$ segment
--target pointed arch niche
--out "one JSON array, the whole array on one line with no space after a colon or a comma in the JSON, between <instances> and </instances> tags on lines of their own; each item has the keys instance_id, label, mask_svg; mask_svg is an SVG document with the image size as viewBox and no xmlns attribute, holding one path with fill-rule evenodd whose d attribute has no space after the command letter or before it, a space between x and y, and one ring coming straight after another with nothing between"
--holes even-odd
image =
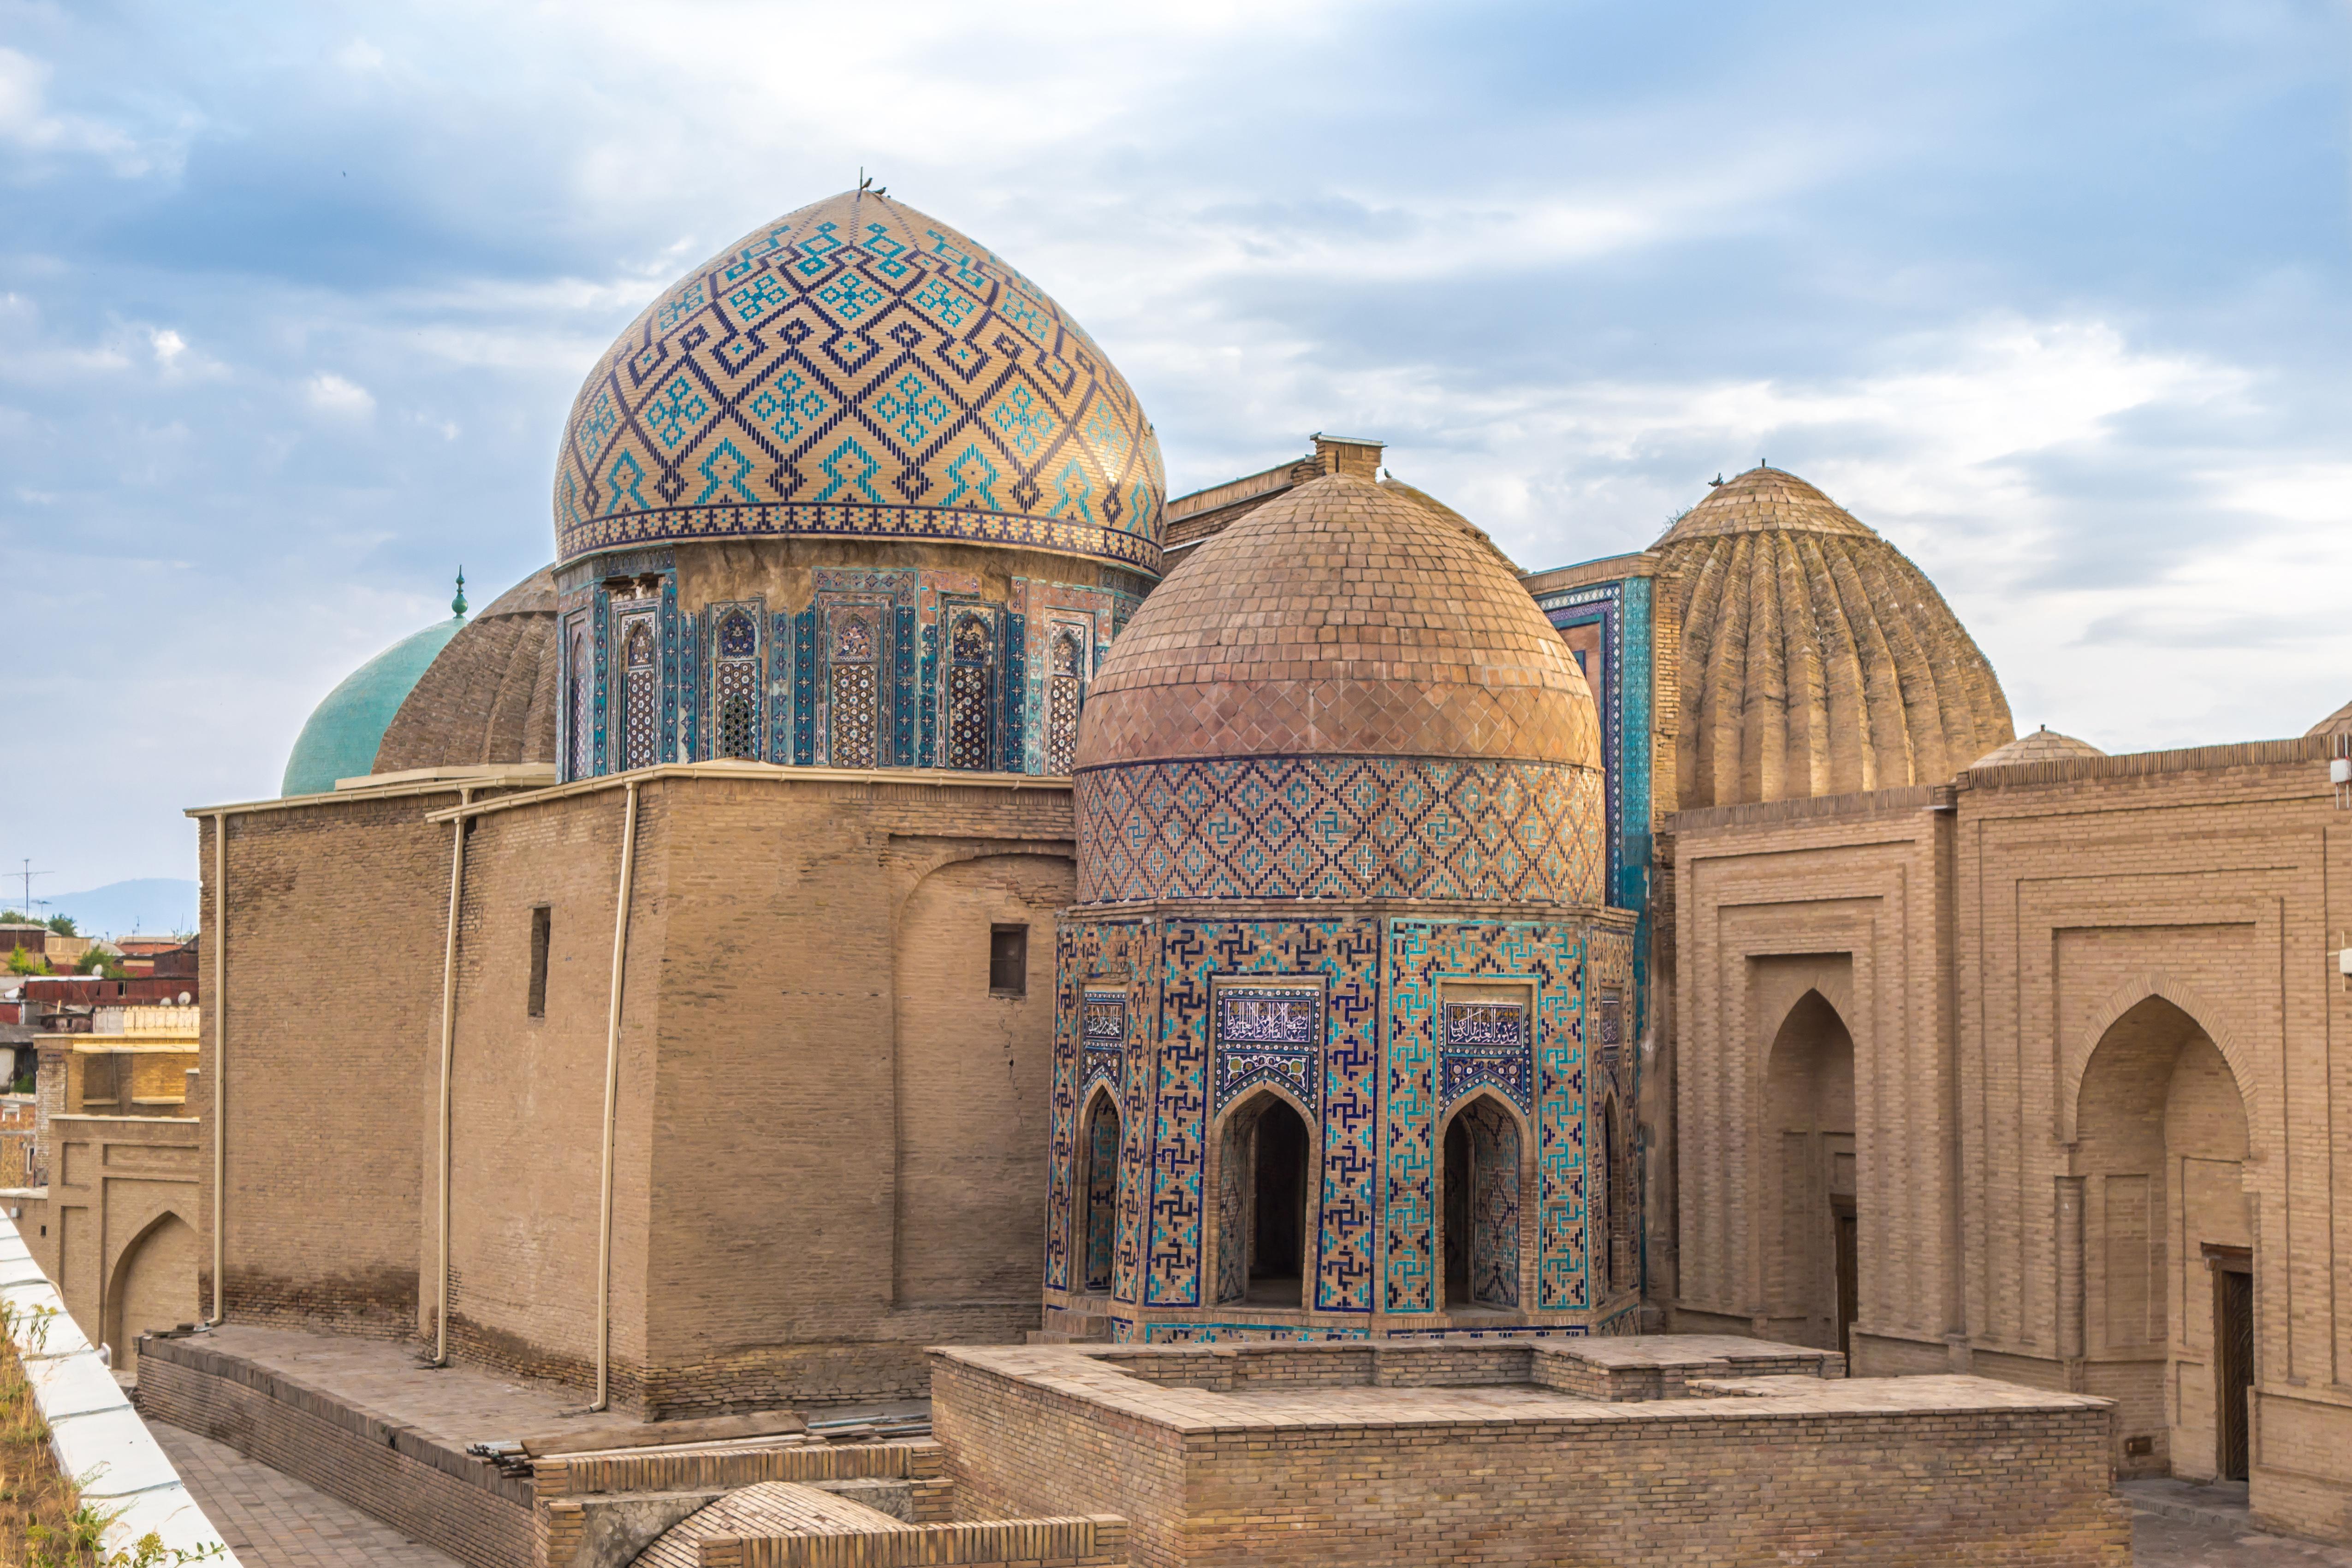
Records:
<instances>
[{"instance_id":1,"label":"pointed arch niche","mask_svg":"<svg viewBox=\"0 0 2352 1568\"><path fill-rule=\"evenodd\" d=\"M1083 1289L1089 1293L1107 1293L1112 1289L1117 1230L1117 1191L1123 1125L1116 1098L1108 1086L1097 1085L1085 1111L1079 1145L1081 1164L1078 1194L1076 1253Z\"/></svg>"},{"instance_id":2,"label":"pointed arch niche","mask_svg":"<svg viewBox=\"0 0 2352 1568\"><path fill-rule=\"evenodd\" d=\"M1306 1305L1305 1284L1312 1273L1308 1253L1315 1234L1312 1173L1319 1163L1315 1132L1301 1105L1271 1086L1258 1088L1226 1110L1216 1135L1215 1277L1217 1301L1297 1310Z\"/></svg>"},{"instance_id":3,"label":"pointed arch niche","mask_svg":"<svg viewBox=\"0 0 2352 1568\"><path fill-rule=\"evenodd\" d=\"M1793 1342L1851 1353L1851 1336L1859 1300L1860 1231L1865 1217L1858 1214L1854 1043L1844 1018L1820 989L1809 989L1789 1008L1767 1054L1760 1150L1766 1169L1766 1200L1761 1215L1765 1285L1771 1315Z\"/></svg>"},{"instance_id":4,"label":"pointed arch niche","mask_svg":"<svg viewBox=\"0 0 2352 1568\"><path fill-rule=\"evenodd\" d=\"M1443 1306L1446 1310L1517 1310L1521 1300L1523 1152L1528 1145L1521 1123L1509 1104L1493 1091L1479 1091L1458 1103L1449 1114L1440 1142L1443 1162L1440 1186Z\"/></svg>"},{"instance_id":5,"label":"pointed arch niche","mask_svg":"<svg viewBox=\"0 0 2352 1568\"><path fill-rule=\"evenodd\" d=\"M2076 1136L2059 1195L2059 1339L2062 1356L2095 1363L2101 1380L2093 1390L2119 1396L2118 1434L2161 1432L2166 1451L2126 1458L2126 1469L2196 1479L2245 1479L2248 1472L2248 1395L2254 1379L2252 1321L2256 1215L2242 1180L2249 1152L2248 1115L2242 1084L2208 1028L2173 1000L2150 994L2108 1022L2085 1062L2074 1102Z\"/></svg>"}]
</instances>

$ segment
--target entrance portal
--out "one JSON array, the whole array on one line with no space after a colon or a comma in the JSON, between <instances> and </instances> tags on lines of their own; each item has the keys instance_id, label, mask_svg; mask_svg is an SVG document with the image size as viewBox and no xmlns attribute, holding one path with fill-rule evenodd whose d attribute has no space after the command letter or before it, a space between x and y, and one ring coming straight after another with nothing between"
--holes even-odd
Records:
<instances>
[{"instance_id":1,"label":"entrance portal","mask_svg":"<svg viewBox=\"0 0 2352 1568\"><path fill-rule=\"evenodd\" d=\"M2077 1258L2064 1272L2081 1279L2079 1302L2062 1303L2062 1321L2079 1324L2089 1392L2118 1399L2118 1464L2129 1472L2169 1472L2185 1479L2244 1477L2249 1464L2247 1398L2255 1377L2252 1300L2253 1217L2243 1182L2248 1145L2244 1102L2229 1061L2196 1020L2168 999L2150 995L2122 1014L2106 1028L2085 1064L2077 1100L2077 1134L2069 1177L2082 1192Z\"/></svg>"},{"instance_id":2,"label":"entrance portal","mask_svg":"<svg viewBox=\"0 0 2352 1568\"><path fill-rule=\"evenodd\" d=\"M1306 1122L1286 1100L1270 1091L1262 1091L1227 1116L1218 1147L1217 1300L1296 1308L1302 1305L1307 1227L1307 1178L1311 1144Z\"/></svg>"},{"instance_id":3,"label":"entrance portal","mask_svg":"<svg viewBox=\"0 0 2352 1568\"><path fill-rule=\"evenodd\" d=\"M1852 1354L1852 1328L1858 1316L1860 1250L1853 1039L1836 1011L1819 991L1809 991L1792 1006L1777 1033L1767 1062L1767 1175L1773 1196L1764 1230L1769 1311L1777 1332L1793 1342Z\"/></svg>"},{"instance_id":4,"label":"entrance portal","mask_svg":"<svg viewBox=\"0 0 2352 1568\"><path fill-rule=\"evenodd\" d=\"M2217 1390L2217 1470L2221 1479L2244 1480L2249 1475L2249 1398L2252 1385L2253 1327L2252 1281L2249 1265L2235 1257L2214 1258L2215 1378Z\"/></svg>"}]
</instances>

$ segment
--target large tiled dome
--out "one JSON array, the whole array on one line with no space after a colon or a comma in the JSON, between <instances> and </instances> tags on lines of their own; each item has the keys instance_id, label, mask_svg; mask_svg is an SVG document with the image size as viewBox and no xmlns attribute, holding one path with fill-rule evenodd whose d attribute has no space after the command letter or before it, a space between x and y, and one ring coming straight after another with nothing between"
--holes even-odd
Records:
<instances>
[{"instance_id":1,"label":"large tiled dome","mask_svg":"<svg viewBox=\"0 0 2352 1568\"><path fill-rule=\"evenodd\" d=\"M1783 471L1761 466L1717 486L1656 542L1661 620L1680 624L1679 709L1675 730L1676 804L1683 809L1944 782L2013 736L2010 712L1995 671L1930 581L1895 548L1812 486Z\"/></svg>"},{"instance_id":2,"label":"large tiled dome","mask_svg":"<svg viewBox=\"0 0 2352 1568\"><path fill-rule=\"evenodd\" d=\"M1206 542L1147 602L1116 643L1088 693L1077 746L1080 897L1087 901L1200 897L1403 897L1597 903L1603 855L1599 734L1592 697L1571 655L1497 553L1471 531L1366 479L1334 473L1300 487Z\"/></svg>"},{"instance_id":3,"label":"large tiled dome","mask_svg":"<svg viewBox=\"0 0 2352 1568\"><path fill-rule=\"evenodd\" d=\"M747 236L666 289L618 339L583 384L565 428L553 496L559 561L616 547L691 539L819 535L954 541L1057 551L1151 574L1160 570L1164 484L1155 436L1130 387L1082 328L1029 279L985 247L909 205L854 190L803 208Z\"/></svg>"}]
</instances>

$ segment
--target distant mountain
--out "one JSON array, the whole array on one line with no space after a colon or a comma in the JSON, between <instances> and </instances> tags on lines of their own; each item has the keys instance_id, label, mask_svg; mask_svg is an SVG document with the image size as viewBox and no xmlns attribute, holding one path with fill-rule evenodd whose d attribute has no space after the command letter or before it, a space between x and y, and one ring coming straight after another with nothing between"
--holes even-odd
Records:
<instances>
[{"instance_id":1,"label":"distant mountain","mask_svg":"<svg viewBox=\"0 0 2352 1568\"><path fill-rule=\"evenodd\" d=\"M120 881L85 891L53 895L32 912L40 920L59 914L71 915L82 935L121 936L194 931L198 923L199 884L192 879L151 878Z\"/></svg>"}]
</instances>

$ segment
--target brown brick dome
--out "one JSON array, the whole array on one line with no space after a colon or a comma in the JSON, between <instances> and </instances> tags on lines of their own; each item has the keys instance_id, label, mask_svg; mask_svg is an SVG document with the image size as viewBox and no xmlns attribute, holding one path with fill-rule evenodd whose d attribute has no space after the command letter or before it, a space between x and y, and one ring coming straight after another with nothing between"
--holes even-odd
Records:
<instances>
[{"instance_id":1,"label":"brown brick dome","mask_svg":"<svg viewBox=\"0 0 2352 1568\"><path fill-rule=\"evenodd\" d=\"M1234 898L1395 899L1598 904L1605 856L1599 733L1592 697L1572 656L1500 556L1474 529L1361 477L1331 473L1261 507L1199 547L1150 598L1118 637L1086 698L1075 768L1082 902Z\"/></svg>"},{"instance_id":2,"label":"brown brick dome","mask_svg":"<svg viewBox=\"0 0 2352 1568\"><path fill-rule=\"evenodd\" d=\"M420 768L554 762L556 741L556 592L551 567L541 570L500 596L451 637L402 703L378 747L373 771L380 773Z\"/></svg>"},{"instance_id":3,"label":"brown brick dome","mask_svg":"<svg viewBox=\"0 0 2352 1568\"><path fill-rule=\"evenodd\" d=\"M1148 599L1115 643L1087 696L1076 767L1185 756L1335 753L1528 760L1600 767L1598 724L1591 691L1572 656L1496 552L1479 536L1375 482L1335 473L1315 480L1259 509L1203 545Z\"/></svg>"},{"instance_id":4,"label":"brown brick dome","mask_svg":"<svg viewBox=\"0 0 2352 1568\"><path fill-rule=\"evenodd\" d=\"M1661 621L1681 626L1678 715L1675 723L1676 805L1687 808L1940 783L2014 737L2010 710L1991 666L1928 579L1895 548L1812 486L1780 469L1759 467L1717 486L1656 542Z\"/></svg>"},{"instance_id":5,"label":"brown brick dome","mask_svg":"<svg viewBox=\"0 0 2352 1568\"><path fill-rule=\"evenodd\" d=\"M2076 759L2103 757L2107 754L2084 741L2051 731L2045 725L1998 747L1975 761L1972 768L1986 768Z\"/></svg>"}]
</instances>

